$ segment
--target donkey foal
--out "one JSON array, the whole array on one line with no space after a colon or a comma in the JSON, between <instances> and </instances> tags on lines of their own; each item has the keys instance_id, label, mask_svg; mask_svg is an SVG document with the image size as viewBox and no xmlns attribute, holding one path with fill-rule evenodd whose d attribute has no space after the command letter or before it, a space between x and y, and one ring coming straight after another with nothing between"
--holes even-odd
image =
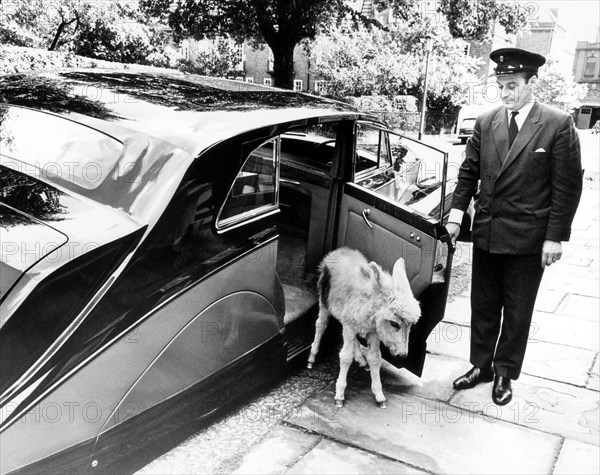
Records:
<instances>
[{"instance_id":1,"label":"donkey foal","mask_svg":"<svg viewBox=\"0 0 600 475\"><path fill-rule=\"evenodd\" d=\"M380 340L397 356L405 356L408 352L408 337L411 326L417 322L420 317L420 309L418 301L413 296L407 276L403 258L398 259L394 266L393 277L374 262L369 262L359 251L346 248L339 248L325 256L319 268L320 273L317 285L319 294L319 312L314 340L312 344L307 366L311 369L319 350L320 342L331 314L342 323L343 331L343 345L340 355L340 370L336 385L335 403L339 407L343 407L347 375L350 366L354 359L362 366L369 365L371 376L371 389L380 408L387 408L386 399L383 393L380 376L381 359ZM364 355L356 336L366 338L368 346Z\"/></svg>"}]
</instances>

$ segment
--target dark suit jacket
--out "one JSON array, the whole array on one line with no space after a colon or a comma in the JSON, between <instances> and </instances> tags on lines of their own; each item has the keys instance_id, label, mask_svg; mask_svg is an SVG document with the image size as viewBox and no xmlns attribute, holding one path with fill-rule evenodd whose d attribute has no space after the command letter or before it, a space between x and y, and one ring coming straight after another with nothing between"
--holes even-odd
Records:
<instances>
[{"instance_id":1,"label":"dark suit jacket","mask_svg":"<svg viewBox=\"0 0 600 475\"><path fill-rule=\"evenodd\" d=\"M466 147L466 157L460 169L451 207L465 211L480 183L480 194L475 206L472 236L474 244L487 252L513 254L531 254L540 252L545 239L556 241L569 241L572 221L580 198L582 187L582 175L579 142L571 115L554 108L535 102L509 152L507 111L503 107L481 114L476 121L473 135Z\"/></svg>"}]
</instances>

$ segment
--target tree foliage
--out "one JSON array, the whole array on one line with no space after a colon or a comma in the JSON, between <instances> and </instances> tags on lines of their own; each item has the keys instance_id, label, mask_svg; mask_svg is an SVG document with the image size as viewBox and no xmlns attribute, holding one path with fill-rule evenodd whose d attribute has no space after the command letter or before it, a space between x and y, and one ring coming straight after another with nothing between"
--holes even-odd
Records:
<instances>
[{"instance_id":1,"label":"tree foliage","mask_svg":"<svg viewBox=\"0 0 600 475\"><path fill-rule=\"evenodd\" d=\"M433 51L430 56L428 98L429 107L443 112L462 103L465 97L464 89L478 81L475 72L477 68L476 60L466 55L464 41L453 39L444 24L434 24L426 17L417 21L413 19L398 23L385 30L369 28L360 28L356 31L348 31L338 28L331 28L328 34L317 38L311 47L311 73L326 82L328 95L337 98L348 96L382 95L391 100L400 95L413 95L421 99L423 86L425 53L421 39L422 31L431 31L434 35Z\"/></svg>"},{"instance_id":2,"label":"tree foliage","mask_svg":"<svg viewBox=\"0 0 600 475\"><path fill-rule=\"evenodd\" d=\"M180 59L177 64L178 69L188 73L204 75L208 76L225 77L234 70L238 62L237 49L227 41L216 41L205 50L199 52L194 59Z\"/></svg>"},{"instance_id":3,"label":"tree foliage","mask_svg":"<svg viewBox=\"0 0 600 475\"><path fill-rule=\"evenodd\" d=\"M273 74L276 86L291 88L294 76L293 63L293 52L296 45L307 39L314 39L317 33L334 25L356 25L373 22L350 8L345 0L152 0L139 0L146 14L167 21L177 38L189 37L199 39L221 35L230 35L239 41L248 40L268 44L274 54L274 67ZM522 26L515 9L499 0L442 0L440 7L440 17L448 19L452 36L482 39L487 35L496 19L516 30ZM391 7L396 18L403 21L417 21L420 17L418 9L420 4L415 0L375 0L374 4L379 10ZM479 4L483 7L473 7Z\"/></svg>"},{"instance_id":4,"label":"tree foliage","mask_svg":"<svg viewBox=\"0 0 600 475\"><path fill-rule=\"evenodd\" d=\"M536 7L534 3L522 5L516 2L507 2L495 0L439 0L439 10L445 17L448 22L449 31L454 38L481 40L489 37L496 20L504 27L507 33L517 33L525 27L529 16L533 13L529 8Z\"/></svg>"},{"instance_id":5,"label":"tree foliage","mask_svg":"<svg viewBox=\"0 0 600 475\"><path fill-rule=\"evenodd\" d=\"M5 44L67 51L94 58L120 62L153 63L162 59L160 51L162 39L160 29L152 27L141 14L136 3L115 1L73 0L54 0L50 2L42 0L12 0L3 7L3 21L0 27L0 40Z\"/></svg>"},{"instance_id":6,"label":"tree foliage","mask_svg":"<svg viewBox=\"0 0 600 475\"><path fill-rule=\"evenodd\" d=\"M549 59L545 66L540 71L539 78L536 84L536 96L539 101L545 104L553 106L565 111L570 112L581 105L579 101L585 97L588 91L588 86L585 84L579 84L575 82L572 74L566 72L554 59Z\"/></svg>"}]
</instances>

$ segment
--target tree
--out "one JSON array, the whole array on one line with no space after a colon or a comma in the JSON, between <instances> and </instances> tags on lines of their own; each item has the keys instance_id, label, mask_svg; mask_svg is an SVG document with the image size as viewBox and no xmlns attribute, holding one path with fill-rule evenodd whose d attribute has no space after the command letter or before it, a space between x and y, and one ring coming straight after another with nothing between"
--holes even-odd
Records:
<instances>
[{"instance_id":1,"label":"tree","mask_svg":"<svg viewBox=\"0 0 600 475\"><path fill-rule=\"evenodd\" d=\"M579 101L585 97L588 91L588 85L575 83L572 74L568 73L553 59L548 59L547 63L540 71L535 91L537 99L541 102L558 108L570 113L573 109L580 107Z\"/></svg>"},{"instance_id":2,"label":"tree","mask_svg":"<svg viewBox=\"0 0 600 475\"><path fill-rule=\"evenodd\" d=\"M364 27L354 31L348 31L338 28L331 28L329 33L318 38L311 44L311 74L327 82L327 94L336 98L347 96L382 95L392 100L399 95L413 95L421 99L425 57L422 43L419 38L424 30L433 32L435 38L429 73L430 82L428 104L439 104L458 105L463 102L465 85L476 83L477 60L464 54L465 41L452 38L444 24L434 24L430 20L421 18L418 22L413 20L398 23L385 30Z\"/></svg>"},{"instance_id":3,"label":"tree","mask_svg":"<svg viewBox=\"0 0 600 475\"><path fill-rule=\"evenodd\" d=\"M216 41L205 50L199 52L196 58L192 59L180 59L177 65L178 69L189 73L210 76L225 77L234 70L238 62L238 51L235 45L231 45L228 41Z\"/></svg>"},{"instance_id":4,"label":"tree","mask_svg":"<svg viewBox=\"0 0 600 475\"><path fill-rule=\"evenodd\" d=\"M274 62L273 78L275 86L291 88L294 76L293 63L293 49L303 40L314 39L317 33L334 24L340 24L344 19L348 24L374 23L350 8L345 0L140 0L141 7L150 16L163 19L173 30L176 39L187 38L201 39L221 35L230 35L240 41L249 40L259 43L265 43L273 50ZM473 25L466 29L455 27L450 31L454 37L467 36L471 38L484 38L497 18L504 25L511 24L518 28L525 24L526 14L513 5L499 0L441 0L440 13L454 25L466 24ZM418 18L417 0L374 0L377 9L392 8L396 17L402 20ZM488 10L466 9L463 4L475 3L484 3Z\"/></svg>"},{"instance_id":5,"label":"tree","mask_svg":"<svg viewBox=\"0 0 600 475\"><path fill-rule=\"evenodd\" d=\"M0 25L0 41L4 44L11 44L19 46L53 49L64 44L65 40L76 27L69 12L72 2L68 0L48 5L42 0L14 0L7 4L3 4L3 21Z\"/></svg>"},{"instance_id":6,"label":"tree","mask_svg":"<svg viewBox=\"0 0 600 475\"><path fill-rule=\"evenodd\" d=\"M4 10L3 21L0 25L0 41L5 44L67 51L94 58L123 62L135 62L148 64L156 56L161 45L160 30L146 24L146 17L142 16L136 3L113 1L101 2L93 0L54 0L50 2L42 0L11 0Z\"/></svg>"},{"instance_id":7,"label":"tree","mask_svg":"<svg viewBox=\"0 0 600 475\"><path fill-rule=\"evenodd\" d=\"M517 33L525 27L528 19L537 9L535 3L520 4L516 2L506 2L494 0L440 0L439 12L443 14L448 22L450 34L455 38L461 38L475 40L481 40L488 36L496 20L503 26L507 33Z\"/></svg>"}]
</instances>

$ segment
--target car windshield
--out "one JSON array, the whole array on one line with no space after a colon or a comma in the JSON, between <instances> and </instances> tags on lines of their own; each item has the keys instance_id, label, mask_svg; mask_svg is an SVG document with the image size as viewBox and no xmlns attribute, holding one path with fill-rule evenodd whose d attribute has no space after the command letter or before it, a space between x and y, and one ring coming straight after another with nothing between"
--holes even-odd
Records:
<instances>
[{"instance_id":1,"label":"car windshield","mask_svg":"<svg viewBox=\"0 0 600 475\"><path fill-rule=\"evenodd\" d=\"M464 119L462 122L462 127L464 128L469 127L473 127L475 124L476 119L474 118L470 118L468 119Z\"/></svg>"},{"instance_id":2,"label":"car windshield","mask_svg":"<svg viewBox=\"0 0 600 475\"><path fill-rule=\"evenodd\" d=\"M0 150L3 165L42 180L58 183L65 181L89 190L97 188L114 168L120 158L124 145L112 137L93 129L53 115L16 107L0 107Z\"/></svg>"}]
</instances>

